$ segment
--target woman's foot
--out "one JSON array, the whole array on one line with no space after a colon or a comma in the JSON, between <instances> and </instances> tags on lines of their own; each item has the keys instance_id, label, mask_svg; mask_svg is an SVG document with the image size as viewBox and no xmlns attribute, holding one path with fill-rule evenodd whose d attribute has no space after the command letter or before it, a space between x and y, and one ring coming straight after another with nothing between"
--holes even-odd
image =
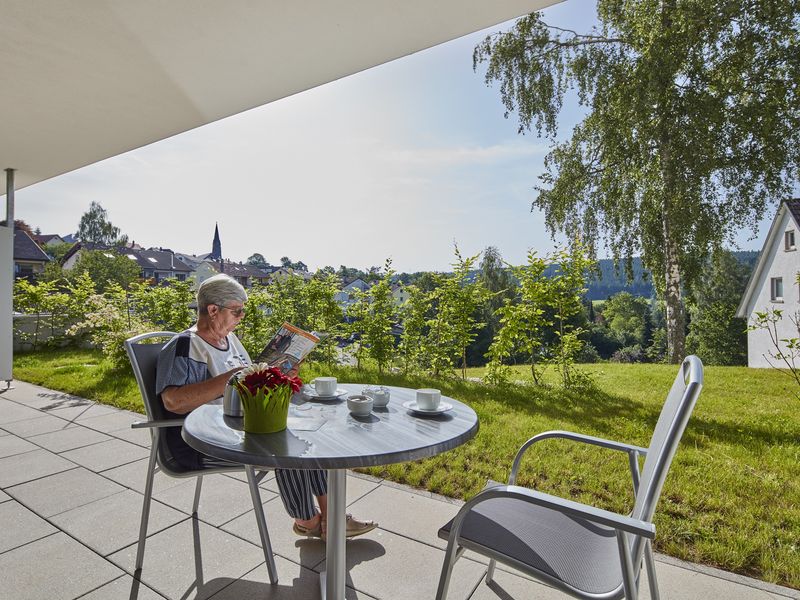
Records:
<instances>
[{"instance_id":1,"label":"woman's foot","mask_svg":"<svg viewBox=\"0 0 800 600\"><path fill-rule=\"evenodd\" d=\"M356 518L351 514L346 514L346 537L349 538L360 536L373 530L378 526L377 522L370 520L360 520ZM326 540L327 532L327 520L321 520L321 539Z\"/></svg>"},{"instance_id":2,"label":"woman's foot","mask_svg":"<svg viewBox=\"0 0 800 600\"><path fill-rule=\"evenodd\" d=\"M317 514L313 518L308 520L296 519L293 525L293 530L295 534L304 537L309 537L324 538L321 515Z\"/></svg>"}]
</instances>

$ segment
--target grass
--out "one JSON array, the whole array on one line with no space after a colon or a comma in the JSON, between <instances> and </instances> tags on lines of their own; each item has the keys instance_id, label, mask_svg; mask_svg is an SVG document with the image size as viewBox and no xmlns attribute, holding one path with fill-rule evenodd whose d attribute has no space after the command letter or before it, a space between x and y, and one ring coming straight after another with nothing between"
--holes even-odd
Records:
<instances>
[{"instance_id":1,"label":"grass","mask_svg":"<svg viewBox=\"0 0 800 600\"><path fill-rule=\"evenodd\" d=\"M656 547L659 552L800 589L800 408L786 376L774 371L731 367L706 367L706 383L669 473L656 514ZM434 386L472 406L480 418L480 432L472 441L454 450L426 460L368 469L364 472L453 497L469 498L482 488L487 478L505 481L516 450L530 436L549 429L566 429L647 446L663 401L677 370L676 366L601 364L581 366L595 380L593 389L567 392L557 386L533 387L523 368L519 372L520 383L504 389L456 379L438 380L341 368L305 367L301 374L304 378L331 373L343 381L422 387ZM626 455L549 439L529 452L517 483L624 513L632 508L632 495ZM129 409L142 410L132 375L110 371L97 351L73 350L15 356L14 377ZM483 370L470 370L469 376L480 377ZM554 384L556 373L547 373Z\"/></svg>"}]
</instances>

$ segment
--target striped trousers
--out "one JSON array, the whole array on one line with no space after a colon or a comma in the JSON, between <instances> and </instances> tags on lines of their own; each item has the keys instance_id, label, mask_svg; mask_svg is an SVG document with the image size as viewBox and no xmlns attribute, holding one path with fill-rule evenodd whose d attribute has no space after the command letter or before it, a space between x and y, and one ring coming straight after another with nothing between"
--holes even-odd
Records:
<instances>
[{"instance_id":1,"label":"striped trousers","mask_svg":"<svg viewBox=\"0 0 800 600\"><path fill-rule=\"evenodd\" d=\"M314 500L316 496L322 496L327 494L327 472L322 470L275 469L276 479L284 506L288 514L295 519L309 520L317 513Z\"/></svg>"}]
</instances>

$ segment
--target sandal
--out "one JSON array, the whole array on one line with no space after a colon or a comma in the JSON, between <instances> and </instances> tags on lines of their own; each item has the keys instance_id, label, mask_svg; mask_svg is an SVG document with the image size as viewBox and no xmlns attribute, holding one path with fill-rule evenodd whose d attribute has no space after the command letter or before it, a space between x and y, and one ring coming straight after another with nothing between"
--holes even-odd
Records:
<instances>
[{"instance_id":1,"label":"sandal","mask_svg":"<svg viewBox=\"0 0 800 600\"><path fill-rule=\"evenodd\" d=\"M324 534L322 528L321 520L318 520L315 527L310 527L304 526L300 524L295 521L293 525L293 532L297 535L303 537L307 537L320 538L324 539Z\"/></svg>"},{"instance_id":2,"label":"sandal","mask_svg":"<svg viewBox=\"0 0 800 600\"><path fill-rule=\"evenodd\" d=\"M370 520L362 520L356 519L353 515L348 513L346 516L346 538L350 538L360 536L373 530L379 526L377 522ZM325 542L327 533L327 522L323 522L321 528L321 539Z\"/></svg>"}]
</instances>

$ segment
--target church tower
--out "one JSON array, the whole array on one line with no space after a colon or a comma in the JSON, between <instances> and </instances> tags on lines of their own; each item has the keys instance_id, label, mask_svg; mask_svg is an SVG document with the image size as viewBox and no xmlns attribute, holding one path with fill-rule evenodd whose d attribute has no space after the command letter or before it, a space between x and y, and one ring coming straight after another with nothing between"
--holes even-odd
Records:
<instances>
[{"instance_id":1,"label":"church tower","mask_svg":"<svg viewBox=\"0 0 800 600\"><path fill-rule=\"evenodd\" d=\"M218 224L215 224L215 230L212 248L211 257L212 258L220 262L222 258L221 251L221 243L218 230Z\"/></svg>"}]
</instances>

